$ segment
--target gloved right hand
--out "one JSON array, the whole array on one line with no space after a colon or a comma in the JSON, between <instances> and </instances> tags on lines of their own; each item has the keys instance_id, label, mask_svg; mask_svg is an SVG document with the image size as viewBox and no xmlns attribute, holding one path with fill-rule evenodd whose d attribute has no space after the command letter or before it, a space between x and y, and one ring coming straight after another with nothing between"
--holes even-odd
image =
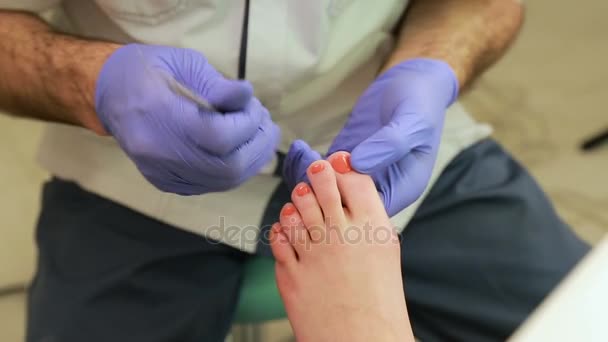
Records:
<instances>
[{"instance_id":1,"label":"gloved right hand","mask_svg":"<svg viewBox=\"0 0 608 342\"><path fill-rule=\"evenodd\" d=\"M252 87L248 82L227 79L212 67L202 54L193 50L150 45L130 44L117 49L104 64L97 80L95 106L98 116L105 128L116 140L146 179L160 190L183 195L194 195L228 190L236 187L257 173L274 156L280 133L279 128L273 123L267 110L253 95ZM222 113L199 108L195 103L175 93L158 72L164 72L208 101Z\"/></svg>"}]
</instances>

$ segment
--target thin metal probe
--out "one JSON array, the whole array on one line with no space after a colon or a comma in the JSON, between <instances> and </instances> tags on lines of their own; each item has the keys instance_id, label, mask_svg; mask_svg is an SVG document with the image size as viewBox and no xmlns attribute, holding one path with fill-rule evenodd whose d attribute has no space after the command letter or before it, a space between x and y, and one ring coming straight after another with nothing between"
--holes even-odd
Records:
<instances>
[{"instance_id":1,"label":"thin metal probe","mask_svg":"<svg viewBox=\"0 0 608 342\"><path fill-rule=\"evenodd\" d=\"M168 73L158 69L153 69L147 62L147 61L138 45L137 48L141 61L144 65L144 67L148 73L160 76L163 80L173 92L194 103L200 107L206 110L215 112L219 112L210 102L195 93L186 86L182 84L169 74Z\"/></svg>"}]
</instances>

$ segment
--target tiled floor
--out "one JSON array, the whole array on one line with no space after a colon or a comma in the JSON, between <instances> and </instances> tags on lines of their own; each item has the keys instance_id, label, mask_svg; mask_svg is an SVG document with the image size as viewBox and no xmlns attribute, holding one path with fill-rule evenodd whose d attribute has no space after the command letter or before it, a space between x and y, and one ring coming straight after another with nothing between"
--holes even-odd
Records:
<instances>
[{"instance_id":1,"label":"tiled floor","mask_svg":"<svg viewBox=\"0 0 608 342\"><path fill-rule=\"evenodd\" d=\"M606 43L608 2L592 0L581 3L569 0L538 0L527 2L527 22L522 35L507 57L480 79L473 90L465 98L466 106L480 119L492 123L496 130L495 135L520 160L530 169L553 199L560 214L588 241L593 242L608 230L608 145L590 153L581 153L578 146L584 138L608 126L605 102L607 93L608 68L604 66L608 58L608 47ZM29 278L34 260L32 229L38 206L39 186L45 175L33 162L34 148L40 128L37 124L12 120L0 115L0 186L2 190L0 200L0 284L23 281ZM0 341L15 342L22 340L23 322L23 299L19 297L0 298ZM285 331L284 326L276 331Z\"/></svg>"}]
</instances>

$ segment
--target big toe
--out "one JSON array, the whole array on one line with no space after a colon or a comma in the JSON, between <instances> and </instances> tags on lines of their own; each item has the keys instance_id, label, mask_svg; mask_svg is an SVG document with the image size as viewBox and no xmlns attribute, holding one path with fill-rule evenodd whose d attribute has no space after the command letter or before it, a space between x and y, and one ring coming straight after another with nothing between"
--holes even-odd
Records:
<instances>
[{"instance_id":1,"label":"big toe","mask_svg":"<svg viewBox=\"0 0 608 342\"><path fill-rule=\"evenodd\" d=\"M335 171L337 184L343 204L351 215L372 214L376 211L384 209L383 205L372 179L369 175L361 174L353 170L350 163L350 153L341 151L331 155L328 160Z\"/></svg>"}]
</instances>

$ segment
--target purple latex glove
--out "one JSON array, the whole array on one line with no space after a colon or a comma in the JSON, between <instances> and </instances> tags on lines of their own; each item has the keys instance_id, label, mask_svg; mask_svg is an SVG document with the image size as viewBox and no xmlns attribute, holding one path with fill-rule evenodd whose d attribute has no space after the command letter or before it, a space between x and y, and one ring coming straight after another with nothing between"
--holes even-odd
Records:
<instances>
[{"instance_id":1,"label":"purple latex glove","mask_svg":"<svg viewBox=\"0 0 608 342\"><path fill-rule=\"evenodd\" d=\"M256 98L252 96L253 90L249 82L230 80L225 78L211 66L202 54L193 50L149 45L131 44L120 48L111 55L104 65L97 80L95 104L98 115L105 128L117 141L147 180L162 191L185 195L194 195L228 190L239 185L257 173L273 156L279 140L279 129L272 121L268 112ZM160 73L164 73L178 81L224 113L215 112L199 107L190 100L173 92Z\"/></svg>"},{"instance_id":2,"label":"purple latex glove","mask_svg":"<svg viewBox=\"0 0 608 342\"><path fill-rule=\"evenodd\" d=\"M312 150L308 144L302 140L295 140L291 145L289 150L283 163L283 167L282 171L284 180L291 191L300 182L308 182L307 174L306 173L308 166L317 160L322 159L322 156L316 151Z\"/></svg>"},{"instance_id":3,"label":"purple latex glove","mask_svg":"<svg viewBox=\"0 0 608 342\"><path fill-rule=\"evenodd\" d=\"M438 152L446 109L458 96L458 81L452 69L445 62L429 59L413 59L394 66L375 80L359 99L343 129L335 139L329 150L329 154L339 151L348 151L352 153L351 162L354 169L360 172L372 175L386 208L388 214L392 216L408 206L419 197L427 186ZM292 146L285 161L284 176L289 184L294 184L303 179L310 160L315 160L316 156L305 143L299 142Z\"/></svg>"}]
</instances>

